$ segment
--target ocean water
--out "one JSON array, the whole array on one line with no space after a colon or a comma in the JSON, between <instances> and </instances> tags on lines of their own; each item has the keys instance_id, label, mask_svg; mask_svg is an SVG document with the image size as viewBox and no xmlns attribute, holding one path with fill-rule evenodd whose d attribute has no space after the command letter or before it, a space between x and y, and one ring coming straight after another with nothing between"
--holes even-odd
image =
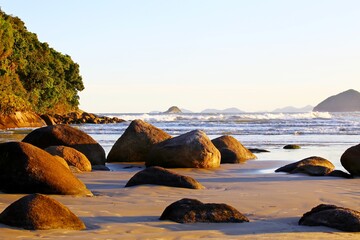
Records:
<instances>
[{"instance_id":1,"label":"ocean water","mask_svg":"<svg viewBox=\"0 0 360 240\"><path fill-rule=\"evenodd\" d=\"M257 153L258 160L275 161L279 160L292 162L297 161L310 156L318 156L323 157L331 161L339 169L343 169L340 163L340 158L342 154L347 148L360 143L360 112L344 113L312 112L304 113L263 113L207 114L194 113L190 114L153 114L141 113L137 114L117 113L100 113L100 115L123 118L126 122L114 124L98 125L93 124L73 125L84 131L90 135L102 145L107 154L117 139L121 136L132 120L137 119L141 119L169 133L170 135L175 136L197 129L205 131L210 138L212 139L222 135L231 135L240 141L245 147L266 149L271 152L265 153ZM18 129L14 130L0 131L0 142L11 141L20 141L31 129ZM287 144L297 144L301 146L301 149L293 150L286 150L282 148Z\"/></svg>"}]
</instances>

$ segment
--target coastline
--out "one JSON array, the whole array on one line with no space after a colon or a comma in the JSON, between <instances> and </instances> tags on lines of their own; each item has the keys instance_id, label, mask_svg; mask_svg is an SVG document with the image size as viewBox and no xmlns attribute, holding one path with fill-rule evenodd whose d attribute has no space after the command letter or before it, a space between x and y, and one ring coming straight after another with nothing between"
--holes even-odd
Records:
<instances>
[{"instance_id":1,"label":"coastline","mask_svg":"<svg viewBox=\"0 0 360 240\"><path fill-rule=\"evenodd\" d=\"M345 179L333 177L312 177L300 174L292 175L281 173L260 173L262 169L274 168L284 165L284 161L253 160L243 164L225 164L217 169L171 169L178 173L193 177L207 188L203 190L194 190L151 185L145 185L128 188L124 188L127 181L142 168L143 164L108 164L111 172L96 171L88 173L76 174L87 186L94 193L95 197L79 197L51 195L56 199L68 207L83 220L87 227L84 231L57 230L31 231L13 228L0 224L2 237L8 239L48 238L95 239L190 239L198 238L213 239L315 239L333 238L340 239L356 239L360 238L360 233L348 233L325 227L313 227L299 226L297 222L303 214L320 203L333 204L340 206L357 209L360 198L358 191L360 179ZM159 221L159 217L166 206L184 197L197 199L206 203L226 203L236 208L250 219L250 223L239 223L227 224L211 223L181 224L168 221ZM0 194L0 212L23 194Z\"/></svg>"}]
</instances>

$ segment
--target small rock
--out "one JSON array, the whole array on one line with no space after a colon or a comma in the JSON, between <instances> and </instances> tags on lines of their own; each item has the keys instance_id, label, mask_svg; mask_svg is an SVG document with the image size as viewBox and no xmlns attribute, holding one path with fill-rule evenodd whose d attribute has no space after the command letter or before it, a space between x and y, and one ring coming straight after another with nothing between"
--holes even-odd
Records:
<instances>
[{"instance_id":1,"label":"small rock","mask_svg":"<svg viewBox=\"0 0 360 240\"><path fill-rule=\"evenodd\" d=\"M209 222L218 223L236 223L249 222L248 218L242 214L237 210L231 206L225 204L209 203L205 204L195 199L189 199L185 198L171 204L165 209L160 218L160 220L169 220L174 221L180 223L189 223L204 222L211 223Z\"/></svg>"},{"instance_id":2,"label":"small rock","mask_svg":"<svg viewBox=\"0 0 360 240\"><path fill-rule=\"evenodd\" d=\"M165 169L161 167L155 167L150 167L143 170L135 174L128 182L125 187L129 187L137 185L146 184L164 185L165 186L184 188L197 189L203 189L204 187L198 182L194 179L190 177L181 175L171 171Z\"/></svg>"},{"instance_id":3,"label":"small rock","mask_svg":"<svg viewBox=\"0 0 360 240\"><path fill-rule=\"evenodd\" d=\"M360 232L360 212L351 209L340 207L333 205L321 204L309 211L310 212L305 213L299 221L299 225L316 226L325 226L349 232Z\"/></svg>"},{"instance_id":4,"label":"small rock","mask_svg":"<svg viewBox=\"0 0 360 240\"><path fill-rule=\"evenodd\" d=\"M10 205L0 214L0 222L7 225L32 230L41 230L58 229L81 230L86 228L83 222L78 217L62 204L54 199L42 194L32 194L21 198Z\"/></svg>"},{"instance_id":5,"label":"small rock","mask_svg":"<svg viewBox=\"0 0 360 240\"><path fill-rule=\"evenodd\" d=\"M300 149L301 147L301 146L294 144L288 144L290 145L286 145L282 148L285 149Z\"/></svg>"},{"instance_id":6,"label":"small rock","mask_svg":"<svg viewBox=\"0 0 360 240\"><path fill-rule=\"evenodd\" d=\"M313 157L306 158L297 162L289 164L275 170L275 172L287 172L292 174L295 173L304 173L313 176L323 176L328 174L333 171L335 167L334 166L331 162L323 158L315 156L311 156Z\"/></svg>"}]
</instances>

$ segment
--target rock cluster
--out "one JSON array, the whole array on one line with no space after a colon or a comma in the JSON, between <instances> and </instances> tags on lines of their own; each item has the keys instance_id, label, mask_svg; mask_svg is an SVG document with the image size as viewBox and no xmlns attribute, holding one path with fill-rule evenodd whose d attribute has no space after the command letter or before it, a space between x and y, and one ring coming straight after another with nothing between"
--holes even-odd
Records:
<instances>
[{"instance_id":1,"label":"rock cluster","mask_svg":"<svg viewBox=\"0 0 360 240\"><path fill-rule=\"evenodd\" d=\"M114 117L99 116L95 114L79 111L75 111L77 112L71 112L63 115L55 114L47 114L41 115L41 118L45 121L47 125L66 124L80 124L84 123L95 124L100 124L117 123L124 122L125 120Z\"/></svg>"}]
</instances>

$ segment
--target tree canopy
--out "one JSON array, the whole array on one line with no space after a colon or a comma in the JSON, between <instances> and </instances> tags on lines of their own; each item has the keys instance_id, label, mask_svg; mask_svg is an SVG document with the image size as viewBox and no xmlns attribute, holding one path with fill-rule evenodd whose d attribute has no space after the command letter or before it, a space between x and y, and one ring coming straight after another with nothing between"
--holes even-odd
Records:
<instances>
[{"instance_id":1,"label":"tree canopy","mask_svg":"<svg viewBox=\"0 0 360 240\"><path fill-rule=\"evenodd\" d=\"M70 56L61 53L56 51L47 44L39 41L36 34L29 32L26 28L24 23L19 18L5 14L0 8L0 114L8 114L17 111L33 111L40 114L47 113L64 113L78 109L79 101L78 92L84 89L82 78L79 71L79 65L72 60Z\"/></svg>"}]
</instances>

